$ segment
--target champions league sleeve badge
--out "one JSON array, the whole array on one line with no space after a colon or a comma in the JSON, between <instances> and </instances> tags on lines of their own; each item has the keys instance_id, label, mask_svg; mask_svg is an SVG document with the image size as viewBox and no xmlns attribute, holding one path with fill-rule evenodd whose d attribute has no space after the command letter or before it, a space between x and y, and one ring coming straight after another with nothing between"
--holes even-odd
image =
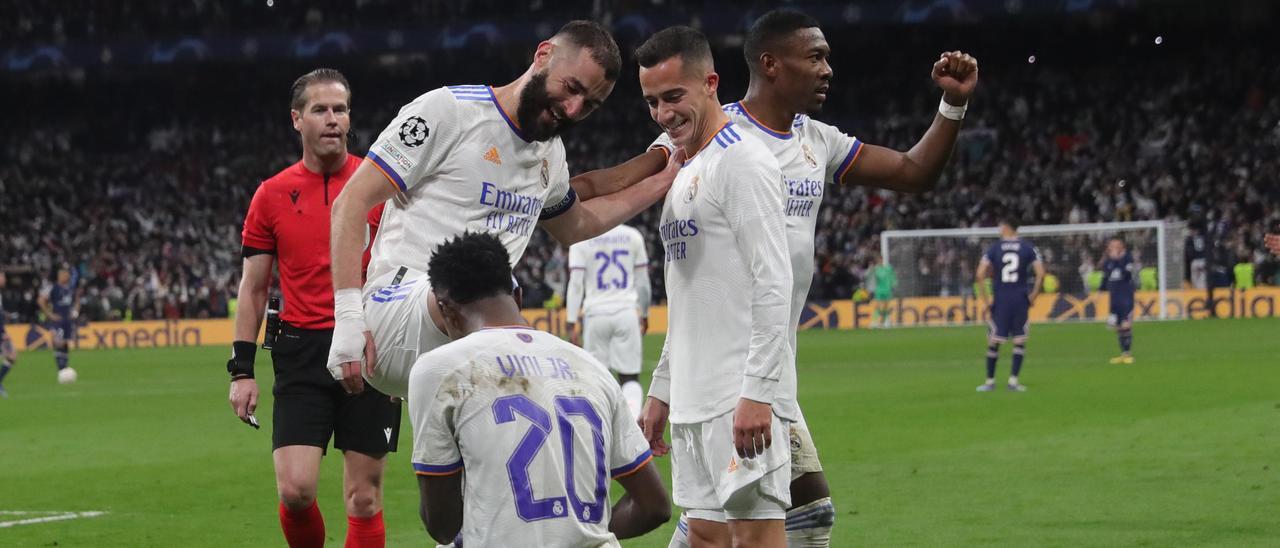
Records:
<instances>
[{"instance_id":1,"label":"champions league sleeve badge","mask_svg":"<svg viewBox=\"0 0 1280 548\"><path fill-rule=\"evenodd\" d=\"M409 147L416 147L421 145L427 138L429 134L429 129L424 119L417 116L410 116L401 126L399 132L399 137L403 144Z\"/></svg>"}]
</instances>

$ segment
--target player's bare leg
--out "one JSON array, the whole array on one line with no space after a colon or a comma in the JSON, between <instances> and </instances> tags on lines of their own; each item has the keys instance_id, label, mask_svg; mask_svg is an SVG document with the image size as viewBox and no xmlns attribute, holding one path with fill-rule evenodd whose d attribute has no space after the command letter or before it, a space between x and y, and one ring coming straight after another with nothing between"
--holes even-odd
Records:
<instances>
[{"instance_id":1,"label":"player's bare leg","mask_svg":"<svg viewBox=\"0 0 1280 548\"><path fill-rule=\"evenodd\" d=\"M288 544L291 548L310 547L323 547L325 539L324 521L316 504L316 496L319 471L323 450L314 446L292 445L278 448L272 453L280 502L280 515L281 525Z\"/></svg>"},{"instance_id":2,"label":"player's bare leg","mask_svg":"<svg viewBox=\"0 0 1280 548\"><path fill-rule=\"evenodd\" d=\"M382 482L386 459L385 455L376 457L353 451L344 451L343 493L348 520L346 543L347 548L357 547L362 548L385 546L385 528L382 512Z\"/></svg>"},{"instance_id":3,"label":"player's bare leg","mask_svg":"<svg viewBox=\"0 0 1280 548\"><path fill-rule=\"evenodd\" d=\"M729 548L733 546L731 533L727 524L715 521L689 518L688 523L688 539L690 548Z\"/></svg>"},{"instance_id":4,"label":"player's bare leg","mask_svg":"<svg viewBox=\"0 0 1280 548\"><path fill-rule=\"evenodd\" d=\"M785 548L787 544L784 522L780 520L728 520L728 529L732 539L732 548Z\"/></svg>"}]
</instances>

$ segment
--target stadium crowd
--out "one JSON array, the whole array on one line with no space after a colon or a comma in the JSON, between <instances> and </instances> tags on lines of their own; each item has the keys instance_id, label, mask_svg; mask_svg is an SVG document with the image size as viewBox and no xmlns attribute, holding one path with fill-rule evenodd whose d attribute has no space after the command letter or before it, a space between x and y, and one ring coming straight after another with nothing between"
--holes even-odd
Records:
<instances>
[{"instance_id":1,"label":"stadium crowd","mask_svg":"<svg viewBox=\"0 0 1280 548\"><path fill-rule=\"evenodd\" d=\"M820 214L813 299L847 298L862 284L879 248L877 235L883 230L993 225L999 215L1015 211L1027 225L1153 219L1186 220L1210 269L1224 271L1240 261L1254 265L1257 281L1276 284L1280 269L1263 247L1262 235L1280 216L1280 66L1266 61L1275 39L1216 34L1205 48L1176 43L1156 46L1147 35L1079 42L1082 50L1005 51L1009 34L895 27L855 33L829 32L836 76L822 118L869 143L905 150L922 134L935 113L939 92L928 83L928 66L949 45L962 44L981 60L982 80L951 163L935 191L917 195L830 186ZM22 322L36 318L35 293L57 263L72 263L82 287L82 317L91 320L227 316L238 284L242 219L257 182L296 160L299 148L287 114L288 86L296 76L319 64L344 70L353 86L353 152L362 152L402 104L439 84L502 83L516 76L526 61L523 45L479 53L445 52L391 62L357 57L255 66L213 64L4 76L0 99L19 107L8 117L0 145L0 267L9 272L5 309ZM606 107L564 137L574 172L613 165L643 151L656 135L631 71L626 71ZM517 271L530 306L557 301L566 279L566 251L539 231ZM723 101L739 98L747 80L739 49L717 51ZM937 275L964 278L978 258L940 252L930 264L912 265ZM658 257L657 206L634 220ZM79 13L64 25L70 34L93 36ZM659 262L652 267L655 301L665 299ZM197 25L199 12L174 23ZM484 10L488 2L470 2L467 9ZM233 18L214 19L218 25L235 26ZM456 3L426 2L418 10ZM218 3L191 2L207 11ZM2 24L21 25L19 16ZM895 47L874 46L890 39Z\"/></svg>"}]
</instances>

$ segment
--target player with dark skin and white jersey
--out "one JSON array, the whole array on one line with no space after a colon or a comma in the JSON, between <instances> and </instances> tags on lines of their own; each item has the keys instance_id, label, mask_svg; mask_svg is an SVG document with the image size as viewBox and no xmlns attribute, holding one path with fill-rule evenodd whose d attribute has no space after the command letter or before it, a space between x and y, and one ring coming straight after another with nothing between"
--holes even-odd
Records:
<instances>
[{"instance_id":1,"label":"player with dark skin and white jersey","mask_svg":"<svg viewBox=\"0 0 1280 548\"><path fill-rule=\"evenodd\" d=\"M421 356L411 372L409 406L415 434L413 463L420 487L420 515L429 534L440 543L451 543L461 533L459 546L618 546L617 540L643 535L670 519L670 503L645 440L607 368L588 353L548 333L529 328L513 296L508 255L502 243L491 234L469 232L442 244L430 260L428 271L447 332L453 341ZM609 507L609 478L622 485L626 493ZM530 439L550 435L545 443L530 444Z\"/></svg>"},{"instance_id":2,"label":"player with dark skin and white jersey","mask_svg":"<svg viewBox=\"0 0 1280 548\"><path fill-rule=\"evenodd\" d=\"M751 75L748 91L741 100L723 107L740 131L759 137L776 156L787 184L786 221L795 288L792 292L791 343L796 346L796 332L813 274L816 223L826 184L859 185L905 192L923 192L934 188L953 150L966 107L979 79L976 59L960 51L944 52L932 66L931 77L943 92L942 103L930 126L914 147L904 152L865 143L811 117L821 113L834 73L829 61L831 50L817 21L799 12L777 9L760 17L753 25L744 44L744 53ZM792 505L787 514L787 533L790 546L828 546L836 513L818 455L803 417L792 425ZM672 546L687 546L684 516L672 540ZM656 155L660 149L653 149L646 155Z\"/></svg>"}]
</instances>

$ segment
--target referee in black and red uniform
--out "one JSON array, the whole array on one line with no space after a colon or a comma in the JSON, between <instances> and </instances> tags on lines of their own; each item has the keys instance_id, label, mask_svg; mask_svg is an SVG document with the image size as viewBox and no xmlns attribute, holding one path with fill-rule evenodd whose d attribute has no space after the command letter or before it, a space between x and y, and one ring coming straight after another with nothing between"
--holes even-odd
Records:
<instances>
[{"instance_id":1,"label":"referee in black and red uniform","mask_svg":"<svg viewBox=\"0 0 1280 548\"><path fill-rule=\"evenodd\" d=\"M325 525L315 501L320 463L331 438L344 457L344 496L348 522L346 547L380 547L385 545L381 487L387 453L396 449L401 405L370 387L355 395L348 394L326 367L334 320L333 290L330 267L330 206L362 159L347 152L347 137L350 126L350 86L341 73L332 69L318 69L299 78L292 87L291 108L293 126L301 136L303 158L262 183L252 199L243 228L243 272L235 321L233 356L226 367L231 376L230 404L242 421L253 423L258 394L253 365L257 339L268 297L273 263L277 260L284 299L280 327L271 351L274 368L272 439L274 467L280 502L279 517L285 537L290 547L321 547L325 539Z\"/></svg>"}]
</instances>

